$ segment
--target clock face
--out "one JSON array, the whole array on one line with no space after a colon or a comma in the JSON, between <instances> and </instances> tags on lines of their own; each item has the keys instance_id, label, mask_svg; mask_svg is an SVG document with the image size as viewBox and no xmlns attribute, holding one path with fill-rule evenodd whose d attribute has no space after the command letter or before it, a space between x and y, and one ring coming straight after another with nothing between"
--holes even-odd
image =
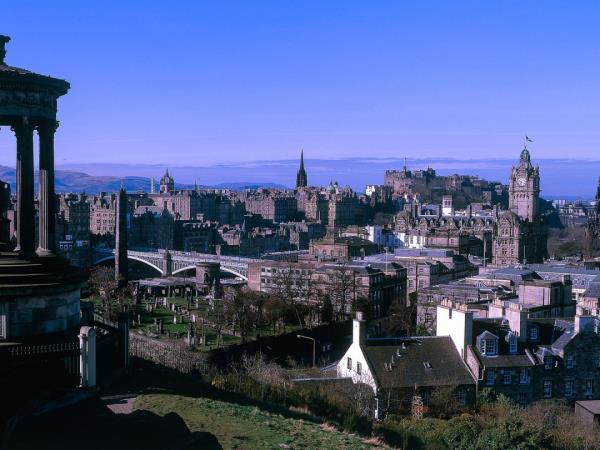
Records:
<instances>
[{"instance_id":1,"label":"clock face","mask_svg":"<svg viewBox=\"0 0 600 450\"><path fill-rule=\"evenodd\" d=\"M518 177L516 181L517 181L517 185L520 187L524 187L525 186L527 181L526 178L522 177Z\"/></svg>"}]
</instances>

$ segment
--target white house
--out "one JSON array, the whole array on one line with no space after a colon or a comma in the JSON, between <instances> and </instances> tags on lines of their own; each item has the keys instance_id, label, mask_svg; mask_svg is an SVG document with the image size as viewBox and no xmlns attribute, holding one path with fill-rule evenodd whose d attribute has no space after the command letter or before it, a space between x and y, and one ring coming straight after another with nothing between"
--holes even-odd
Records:
<instances>
[{"instance_id":1,"label":"white house","mask_svg":"<svg viewBox=\"0 0 600 450\"><path fill-rule=\"evenodd\" d=\"M352 343L338 363L336 368L338 378L351 378L353 383L367 385L373 390L374 399L372 415L376 418L380 417L387 411L409 407L414 395L420 395L426 405L433 389L440 387L449 387L455 389L459 402L467 404L475 399L475 381L467 366L458 353L451 336L381 338L367 339L367 325L360 312L353 321L353 330Z\"/></svg>"}]
</instances>

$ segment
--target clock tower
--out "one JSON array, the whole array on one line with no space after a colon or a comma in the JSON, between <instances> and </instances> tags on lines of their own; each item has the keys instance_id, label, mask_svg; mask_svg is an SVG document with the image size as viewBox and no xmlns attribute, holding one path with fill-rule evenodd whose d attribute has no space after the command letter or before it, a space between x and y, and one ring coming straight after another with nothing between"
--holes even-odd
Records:
<instances>
[{"instance_id":1,"label":"clock tower","mask_svg":"<svg viewBox=\"0 0 600 450\"><path fill-rule=\"evenodd\" d=\"M526 220L532 223L538 217L538 208L540 188L539 166L534 167L531 163L529 151L526 146L521 152L519 164L513 167L509 183L509 209L518 215L522 220Z\"/></svg>"}]
</instances>

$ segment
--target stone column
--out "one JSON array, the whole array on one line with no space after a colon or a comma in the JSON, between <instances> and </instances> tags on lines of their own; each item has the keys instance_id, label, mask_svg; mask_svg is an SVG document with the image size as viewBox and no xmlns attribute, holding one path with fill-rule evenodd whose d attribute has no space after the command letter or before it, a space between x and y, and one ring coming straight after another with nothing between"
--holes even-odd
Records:
<instances>
[{"instance_id":1,"label":"stone column","mask_svg":"<svg viewBox=\"0 0 600 450\"><path fill-rule=\"evenodd\" d=\"M96 335L93 327L85 326L80 329L80 334L78 335L80 343L80 386L89 388L96 386Z\"/></svg>"},{"instance_id":2,"label":"stone column","mask_svg":"<svg viewBox=\"0 0 600 450\"><path fill-rule=\"evenodd\" d=\"M55 239L55 206L54 163L54 135L57 127L57 123L53 121L43 123L38 126L39 143L39 244L37 252L40 256L46 256L54 253L56 244Z\"/></svg>"},{"instance_id":3,"label":"stone column","mask_svg":"<svg viewBox=\"0 0 600 450\"><path fill-rule=\"evenodd\" d=\"M20 121L14 124L12 128L15 133L17 142L16 182L17 188L17 244L16 251L21 255L28 258L34 254L35 244L35 229L34 190L33 153L33 127L29 122L27 117L23 117Z\"/></svg>"}]
</instances>

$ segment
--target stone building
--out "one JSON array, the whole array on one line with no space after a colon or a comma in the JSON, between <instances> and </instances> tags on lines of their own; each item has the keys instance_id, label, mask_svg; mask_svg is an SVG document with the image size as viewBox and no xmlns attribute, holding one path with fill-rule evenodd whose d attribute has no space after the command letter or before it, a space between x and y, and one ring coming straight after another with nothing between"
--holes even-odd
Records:
<instances>
[{"instance_id":1,"label":"stone building","mask_svg":"<svg viewBox=\"0 0 600 450\"><path fill-rule=\"evenodd\" d=\"M509 181L508 196L508 210L501 210L501 203L492 204L470 203L465 205L464 209L459 209L452 196L444 195L440 200L440 207L432 208L418 201L406 204L403 211L396 215L395 226L398 237L410 247L425 247L452 248L462 254L482 257L484 265L490 262L497 266L513 265L522 262L538 263L543 261L547 254L547 220L540 212L539 203L540 183L539 168L532 166L529 151L525 148L521 153L520 161L512 170ZM418 186L429 185L432 173L422 173L418 178L406 171L391 177L389 183L399 189L412 189L416 182ZM450 177L450 186L464 185L464 181Z\"/></svg>"},{"instance_id":2,"label":"stone building","mask_svg":"<svg viewBox=\"0 0 600 450\"><path fill-rule=\"evenodd\" d=\"M294 195L284 191L276 191L265 189L260 189L252 192L247 192L244 199L245 208L248 213L259 215L265 219L278 223L296 219L298 215L297 199Z\"/></svg>"},{"instance_id":3,"label":"stone building","mask_svg":"<svg viewBox=\"0 0 600 450\"><path fill-rule=\"evenodd\" d=\"M314 239L310 241L309 248L310 255L325 260L332 260L347 261L356 258L361 258L378 253L379 249L377 245L371 241L354 236L345 236L335 237L331 234L322 239Z\"/></svg>"},{"instance_id":4,"label":"stone building","mask_svg":"<svg viewBox=\"0 0 600 450\"><path fill-rule=\"evenodd\" d=\"M419 290L435 285L466 277L477 273L477 269L471 264L467 258L450 250L430 249L418 250L420 249L397 249L392 255L378 255L366 259L371 260L377 259L378 261L387 260L396 262L407 269L408 283L408 291L411 295Z\"/></svg>"},{"instance_id":5,"label":"stone building","mask_svg":"<svg viewBox=\"0 0 600 450\"><path fill-rule=\"evenodd\" d=\"M248 288L264 292L277 292L289 295L302 302L320 305L325 296L329 296L337 313L346 315L350 313L353 303L361 298L366 300L370 308L369 315L373 318L383 318L392 304L406 301L406 270L397 264L390 263L387 267L381 264L368 264L355 261L351 263L322 263L314 260L286 261L264 260L249 264L248 273Z\"/></svg>"},{"instance_id":6,"label":"stone building","mask_svg":"<svg viewBox=\"0 0 600 450\"><path fill-rule=\"evenodd\" d=\"M116 198L115 194L108 194L102 191L100 194L90 199L90 232L94 235L105 235L110 234L114 235L115 231L116 217Z\"/></svg>"},{"instance_id":7,"label":"stone building","mask_svg":"<svg viewBox=\"0 0 600 450\"><path fill-rule=\"evenodd\" d=\"M325 224L329 224L329 202L327 195L316 189L308 192L304 190L302 194L307 196L304 202L304 213L306 220L313 221Z\"/></svg>"},{"instance_id":8,"label":"stone building","mask_svg":"<svg viewBox=\"0 0 600 450\"><path fill-rule=\"evenodd\" d=\"M58 201L58 214L56 220L56 231L57 247L60 253L64 256L75 266L82 267L90 266L91 260L90 227L90 205L85 194L64 194L59 196Z\"/></svg>"},{"instance_id":9,"label":"stone building","mask_svg":"<svg viewBox=\"0 0 600 450\"><path fill-rule=\"evenodd\" d=\"M462 355L477 381L479 389L490 388L494 394L503 394L522 405L541 399L559 398L569 401L600 398L600 337L598 333L598 317L590 314L589 310L578 307L575 315L570 318L555 318L533 317L521 307L511 304L501 316L479 319L473 317L473 312L466 304L459 304L446 300L437 309L437 335L450 335L455 344L458 354Z\"/></svg>"}]
</instances>

